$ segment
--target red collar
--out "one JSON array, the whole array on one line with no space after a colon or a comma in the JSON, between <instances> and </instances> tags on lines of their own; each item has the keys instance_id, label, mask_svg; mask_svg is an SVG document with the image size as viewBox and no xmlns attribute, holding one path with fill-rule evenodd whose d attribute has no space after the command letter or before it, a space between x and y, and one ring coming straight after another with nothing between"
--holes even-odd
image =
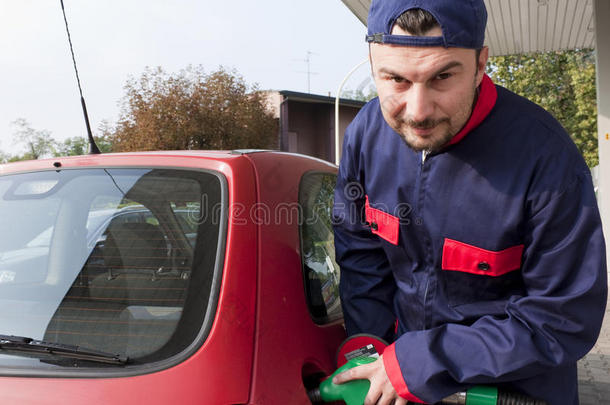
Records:
<instances>
[{"instance_id":1,"label":"red collar","mask_svg":"<svg viewBox=\"0 0 610 405\"><path fill-rule=\"evenodd\" d=\"M479 125L489 114L495 105L497 98L497 91L495 86L491 79L485 74L482 80L477 101L473 109L473 111L469 119L465 125L445 146L453 145L462 140L465 136Z\"/></svg>"}]
</instances>

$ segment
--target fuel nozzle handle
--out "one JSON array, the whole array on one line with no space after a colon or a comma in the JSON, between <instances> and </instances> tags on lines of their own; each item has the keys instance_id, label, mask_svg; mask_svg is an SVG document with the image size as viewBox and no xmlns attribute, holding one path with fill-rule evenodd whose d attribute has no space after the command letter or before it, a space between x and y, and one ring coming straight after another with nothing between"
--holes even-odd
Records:
<instances>
[{"instance_id":1,"label":"fuel nozzle handle","mask_svg":"<svg viewBox=\"0 0 610 405\"><path fill-rule=\"evenodd\" d=\"M315 404L323 402L322 396L319 388L315 388L307 391L307 394L310 400L313 404Z\"/></svg>"},{"instance_id":2,"label":"fuel nozzle handle","mask_svg":"<svg viewBox=\"0 0 610 405\"><path fill-rule=\"evenodd\" d=\"M338 385L332 383L332 378L336 375L350 368L370 363L378 359L370 357L352 359L338 369L328 378L320 383L319 388L313 389L307 392L310 399L313 404L318 404L324 402L344 401L346 405L362 405L370 387L370 381L365 379L354 380ZM442 400L439 404L444 405L548 405L543 401L534 399L527 396L511 392L498 391L497 387L489 386L476 386L469 389L465 392L458 392Z\"/></svg>"},{"instance_id":3,"label":"fuel nozzle handle","mask_svg":"<svg viewBox=\"0 0 610 405\"><path fill-rule=\"evenodd\" d=\"M467 391L454 394L442 400L439 404L446 405L548 405L545 401L534 399L527 396L512 392L498 391L497 387L483 386L475 386Z\"/></svg>"},{"instance_id":4,"label":"fuel nozzle handle","mask_svg":"<svg viewBox=\"0 0 610 405\"><path fill-rule=\"evenodd\" d=\"M307 392L313 404L314 403L343 401L348 405L362 405L370 387L370 381L365 379L354 380L341 384L336 384L332 383L332 378L336 375L348 369L373 362L377 359L368 356L363 358L356 358L349 361L341 367L336 370L330 377L320 383L319 388Z\"/></svg>"}]
</instances>

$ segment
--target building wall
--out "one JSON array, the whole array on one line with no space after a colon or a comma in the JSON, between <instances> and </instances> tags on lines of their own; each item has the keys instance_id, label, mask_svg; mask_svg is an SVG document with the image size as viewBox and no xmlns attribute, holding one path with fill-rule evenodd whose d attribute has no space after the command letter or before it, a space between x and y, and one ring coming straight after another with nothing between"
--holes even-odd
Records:
<instances>
[{"instance_id":1,"label":"building wall","mask_svg":"<svg viewBox=\"0 0 610 405\"><path fill-rule=\"evenodd\" d=\"M290 132L296 132L297 136L297 152L317 157L328 160L329 152L328 137L332 124L329 117L326 105L288 100L289 114L289 126Z\"/></svg>"},{"instance_id":2,"label":"building wall","mask_svg":"<svg viewBox=\"0 0 610 405\"><path fill-rule=\"evenodd\" d=\"M331 162L335 161L335 152L334 105L325 103L315 103L291 100L289 99L282 104L280 129L281 133L281 151L291 151L316 157ZM340 112L341 143L346 126L353 120L360 108L341 106Z\"/></svg>"},{"instance_id":3,"label":"building wall","mask_svg":"<svg viewBox=\"0 0 610 405\"><path fill-rule=\"evenodd\" d=\"M339 153L341 157L341 148L342 148L345 131L347 127L353 120L361 108L351 107L341 107L339 111L340 111L340 116L339 123L340 121L339 146ZM335 135L333 130L332 138L333 142L332 162L334 162L335 157L334 146L334 139ZM333 112L333 118L334 116L334 110Z\"/></svg>"},{"instance_id":4,"label":"building wall","mask_svg":"<svg viewBox=\"0 0 610 405\"><path fill-rule=\"evenodd\" d=\"M274 118L279 119L280 117L280 106L282 101L282 97L280 93L276 91L263 91L266 100L266 104L267 110L273 114Z\"/></svg>"}]
</instances>

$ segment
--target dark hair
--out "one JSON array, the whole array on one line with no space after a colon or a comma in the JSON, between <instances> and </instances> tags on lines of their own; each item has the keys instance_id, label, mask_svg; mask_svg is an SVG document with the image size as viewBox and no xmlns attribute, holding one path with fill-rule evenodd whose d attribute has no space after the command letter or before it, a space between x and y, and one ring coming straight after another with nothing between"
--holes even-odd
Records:
<instances>
[{"instance_id":1,"label":"dark hair","mask_svg":"<svg viewBox=\"0 0 610 405\"><path fill-rule=\"evenodd\" d=\"M427 11L419 8L414 8L406 11L398 17L395 23L397 25L403 30L414 36L423 36L428 32L433 29L440 26L440 25L434 16ZM477 65L481 51L480 48L475 51Z\"/></svg>"},{"instance_id":2,"label":"dark hair","mask_svg":"<svg viewBox=\"0 0 610 405\"><path fill-rule=\"evenodd\" d=\"M417 8L406 11L397 18L396 23L400 28L412 35L417 36L423 36L429 31L436 27L440 27L439 23L432 14L425 10Z\"/></svg>"}]
</instances>

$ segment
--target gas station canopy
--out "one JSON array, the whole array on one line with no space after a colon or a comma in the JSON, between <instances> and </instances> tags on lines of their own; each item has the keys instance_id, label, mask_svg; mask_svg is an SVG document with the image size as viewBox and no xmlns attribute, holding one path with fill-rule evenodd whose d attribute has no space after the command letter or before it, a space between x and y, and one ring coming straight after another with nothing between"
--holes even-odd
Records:
<instances>
[{"instance_id":1,"label":"gas station canopy","mask_svg":"<svg viewBox=\"0 0 610 405\"><path fill-rule=\"evenodd\" d=\"M488 13L488 23L486 31L486 43L489 47L491 56L560 50L590 48L595 48L595 27L593 3L589 0L485 0ZM371 0L341 0L365 26Z\"/></svg>"}]
</instances>

